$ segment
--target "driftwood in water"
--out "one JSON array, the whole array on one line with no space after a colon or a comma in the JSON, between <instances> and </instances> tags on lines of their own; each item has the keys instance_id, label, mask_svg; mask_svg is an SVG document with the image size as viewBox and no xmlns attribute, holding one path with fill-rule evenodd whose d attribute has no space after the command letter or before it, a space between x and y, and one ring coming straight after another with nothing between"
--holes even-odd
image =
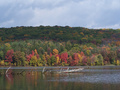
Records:
<instances>
[{"instance_id":1,"label":"driftwood in water","mask_svg":"<svg viewBox=\"0 0 120 90\"><path fill-rule=\"evenodd\" d=\"M42 71L43 74L45 71L45 66Z\"/></svg>"},{"instance_id":2,"label":"driftwood in water","mask_svg":"<svg viewBox=\"0 0 120 90\"><path fill-rule=\"evenodd\" d=\"M54 73L50 70L52 69L47 69L44 67L42 71L42 74L50 73Z\"/></svg>"},{"instance_id":3,"label":"driftwood in water","mask_svg":"<svg viewBox=\"0 0 120 90\"><path fill-rule=\"evenodd\" d=\"M44 74L50 70L46 69L45 70L45 66L42 71L43 75Z\"/></svg>"},{"instance_id":4,"label":"driftwood in water","mask_svg":"<svg viewBox=\"0 0 120 90\"><path fill-rule=\"evenodd\" d=\"M48 69L45 69L45 66L42 71L43 74L48 73L70 73L82 71L84 68L71 69L69 69L69 66L67 69L63 69L61 68L60 70L56 71L52 71Z\"/></svg>"},{"instance_id":5,"label":"driftwood in water","mask_svg":"<svg viewBox=\"0 0 120 90\"><path fill-rule=\"evenodd\" d=\"M8 72L8 70L12 67L10 66L6 71L6 75Z\"/></svg>"},{"instance_id":6,"label":"driftwood in water","mask_svg":"<svg viewBox=\"0 0 120 90\"><path fill-rule=\"evenodd\" d=\"M20 71L22 72L16 72L18 73L13 72L9 73L8 71L10 70L11 66L6 70L5 74L7 75L12 74L13 75L18 74L16 75L22 74L25 70ZM4 74L4 73L3 72L3 74Z\"/></svg>"},{"instance_id":7,"label":"driftwood in water","mask_svg":"<svg viewBox=\"0 0 120 90\"><path fill-rule=\"evenodd\" d=\"M69 70L69 68L66 70L61 72L71 73L72 72L77 72L83 70L84 68L73 69Z\"/></svg>"},{"instance_id":8,"label":"driftwood in water","mask_svg":"<svg viewBox=\"0 0 120 90\"><path fill-rule=\"evenodd\" d=\"M67 68L67 70L62 70L62 67L61 70L58 72L56 73L67 73L78 72L84 69L84 68L72 69Z\"/></svg>"}]
</instances>

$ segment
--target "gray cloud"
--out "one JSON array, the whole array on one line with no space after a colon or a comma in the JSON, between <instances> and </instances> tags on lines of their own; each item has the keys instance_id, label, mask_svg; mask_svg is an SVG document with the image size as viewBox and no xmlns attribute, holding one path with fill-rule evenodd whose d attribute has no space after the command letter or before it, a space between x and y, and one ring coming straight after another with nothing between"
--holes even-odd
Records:
<instances>
[{"instance_id":1,"label":"gray cloud","mask_svg":"<svg viewBox=\"0 0 120 90\"><path fill-rule=\"evenodd\" d=\"M92 28L120 28L120 22L119 17L120 19L120 12L119 14L120 8L120 0L24 0L26 1L20 0L1 0L0 3L0 13L1 11L0 18L0 27L4 27L23 26L30 26L49 25L53 25L51 26L58 25L63 26L67 25L72 26L78 26Z\"/></svg>"}]
</instances>

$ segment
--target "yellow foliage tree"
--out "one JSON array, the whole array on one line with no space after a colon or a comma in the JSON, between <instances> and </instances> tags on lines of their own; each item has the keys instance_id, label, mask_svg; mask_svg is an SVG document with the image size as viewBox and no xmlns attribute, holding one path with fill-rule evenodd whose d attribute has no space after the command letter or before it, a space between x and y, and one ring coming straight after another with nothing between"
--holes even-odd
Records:
<instances>
[{"instance_id":1,"label":"yellow foliage tree","mask_svg":"<svg viewBox=\"0 0 120 90\"><path fill-rule=\"evenodd\" d=\"M50 58L50 57L47 53L46 51L43 55L43 60L45 64L46 66L47 64L47 63Z\"/></svg>"},{"instance_id":2,"label":"yellow foliage tree","mask_svg":"<svg viewBox=\"0 0 120 90\"><path fill-rule=\"evenodd\" d=\"M36 66L37 64L38 59L37 58L36 56L32 56L30 62L30 63L32 66Z\"/></svg>"},{"instance_id":3,"label":"yellow foliage tree","mask_svg":"<svg viewBox=\"0 0 120 90\"><path fill-rule=\"evenodd\" d=\"M59 56L56 56L56 62L57 64L60 63L60 59Z\"/></svg>"},{"instance_id":4,"label":"yellow foliage tree","mask_svg":"<svg viewBox=\"0 0 120 90\"><path fill-rule=\"evenodd\" d=\"M35 51L35 55L37 55L38 54L36 48Z\"/></svg>"},{"instance_id":5,"label":"yellow foliage tree","mask_svg":"<svg viewBox=\"0 0 120 90\"><path fill-rule=\"evenodd\" d=\"M82 60L82 57L78 52L77 54L78 54L79 61L81 64Z\"/></svg>"},{"instance_id":6,"label":"yellow foliage tree","mask_svg":"<svg viewBox=\"0 0 120 90\"><path fill-rule=\"evenodd\" d=\"M59 52L57 49L53 49L53 55L57 55Z\"/></svg>"},{"instance_id":7,"label":"yellow foliage tree","mask_svg":"<svg viewBox=\"0 0 120 90\"><path fill-rule=\"evenodd\" d=\"M119 59L118 61L117 59L116 64L119 65L120 63Z\"/></svg>"},{"instance_id":8,"label":"yellow foliage tree","mask_svg":"<svg viewBox=\"0 0 120 90\"><path fill-rule=\"evenodd\" d=\"M89 50L86 51L87 55L90 55L91 51Z\"/></svg>"},{"instance_id":9,"label":"yellow foliage tree","mask_svg":"<svg viewBox=\"0 0 120 90\"><path fill-rule=\"evenodd\" d=\"M84 33L82 32L79 33L82 35L84 35Z\"/></svg>"},{"instance_id":10,"label":"yellow foliage tree","mask_svg":"<svg viewBox=\"0 0 120 90\"><path fill-rule=\"evenodd\" d=\"M5 43L5 46L10 47L12 46L8 43Z\"/></svg>"},{"instance_id":11,"label":"yellow foliage tree","mask_svg":"<svg viewBox=\"0 0 120 90\"><path fill-rule=\"evenodd\" d=\"M83 49L86 49L88 47L85 45L84 44Z\"/></svg>"}]
</instances>

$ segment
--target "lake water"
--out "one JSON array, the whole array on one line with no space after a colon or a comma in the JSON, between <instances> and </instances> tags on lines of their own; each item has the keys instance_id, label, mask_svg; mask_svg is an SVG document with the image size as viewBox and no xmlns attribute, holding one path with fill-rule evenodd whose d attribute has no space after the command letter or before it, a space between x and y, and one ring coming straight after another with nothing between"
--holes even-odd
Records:
<instances>
[{"instance_id":1,"label":"lake water","mask_svg":"<svg viewBox=\"0 0 120 90\"><path fill-rule=\"evenodd\" d=\"M73 73L48 73L42 74L43 67L11 67L11 69L7 72L9 73L13 72L15 74L6 74L8 75L2 74L6 72L6 69L9 67L0 67L0 90L120 90L120 66L97 66L91 67L85 66L83 70L79 72ZM67 67L50 67L46 67L46 70L52 71L50 72L58 71L62 68L62 70L69 68ZM69 67L70 68L80 68L78 67ZM23 70L25 71L21 74L18 73L23 71Z\"/></svg>"}]
</instances>

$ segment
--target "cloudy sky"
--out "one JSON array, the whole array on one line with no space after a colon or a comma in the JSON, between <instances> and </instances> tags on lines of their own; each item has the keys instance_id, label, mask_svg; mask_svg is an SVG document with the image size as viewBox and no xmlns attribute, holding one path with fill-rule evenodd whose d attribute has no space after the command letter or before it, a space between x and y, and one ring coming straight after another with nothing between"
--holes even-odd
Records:
<instances>
[{"instance_id":1,"label":"cloudy sky","mask_svg":"<svg viewBox=\"0 0 120 90\"><path fill-rule=\"evenodd\" d=\"M120 28L120 0L0 0L0 27L7 27L26 26L38 26L42 25L47 26L47 25L54 26L54 25L65 26L67 25L73 27L78 27L97 28Z\"/></svg>"}]
</instances>

